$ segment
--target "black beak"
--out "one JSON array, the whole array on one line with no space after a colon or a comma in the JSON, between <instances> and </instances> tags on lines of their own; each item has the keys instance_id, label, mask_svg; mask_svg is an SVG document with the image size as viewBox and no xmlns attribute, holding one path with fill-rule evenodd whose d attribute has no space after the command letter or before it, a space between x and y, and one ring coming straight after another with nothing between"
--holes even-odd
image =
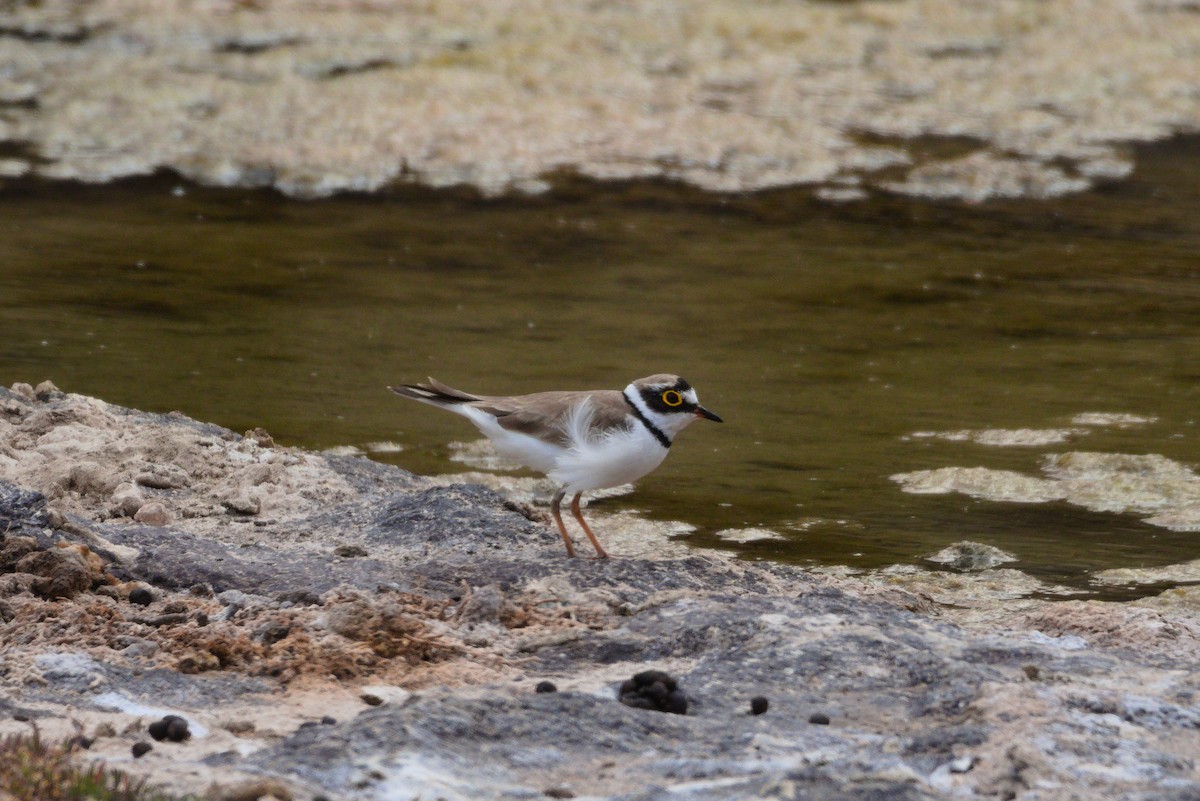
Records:
<instances>
[{"instance_id":1,"label":"black beak","mask_svg":"<svg viewBox=\"0 0 1200 801\"><path fill-rule=\"evenodd\" d=\"M701 406L697 405L694 411L694 415L719 423L723 422L722 418L716 414Z\"/></svg>"}]
</instances>

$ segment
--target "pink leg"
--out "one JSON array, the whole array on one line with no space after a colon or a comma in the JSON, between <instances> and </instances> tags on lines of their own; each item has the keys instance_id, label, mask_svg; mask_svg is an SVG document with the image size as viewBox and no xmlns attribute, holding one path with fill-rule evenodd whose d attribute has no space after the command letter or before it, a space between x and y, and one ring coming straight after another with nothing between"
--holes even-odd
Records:
<instances>
[{"instance_id":1,"label":"pink leg","mask_svg":"<svg viewBox=\"0 0 1200 801\"><path fill-rule=\"evenodd\" d=\"M566 530L561 516L560 505L565 494L565 490L560 490L553 498L551 507L552 515L563 538L566 548L569 557L574 557L576 554L571 540Z\"/></svg>"},{"instance_id":2,"label":"pink leg","mask_svg":"<svg viewBox=\"0 0 1200 801\"><path fill-rule=\"evenodd\" d=\"M604 550L595 535L582 516L580 508L580 501L581 493L577 493L574 497L571 506L571 510L574 516L578 521L597 552L598 558L603 559L609 558L608 554Z\"/></svg>"}]
</instances>

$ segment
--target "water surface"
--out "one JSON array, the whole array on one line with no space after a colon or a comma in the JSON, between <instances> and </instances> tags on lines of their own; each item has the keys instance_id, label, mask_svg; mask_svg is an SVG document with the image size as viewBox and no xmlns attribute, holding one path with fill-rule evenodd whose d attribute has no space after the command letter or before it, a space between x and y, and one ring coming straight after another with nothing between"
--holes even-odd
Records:
<instances>
[{"instance_id":1,"label":"water surface","mask_svg":"<svg viewBox=\"0 0 1200 801\"><path fill-rule=\"evenodd\" d=\"M682 434L664 467L642 481L636 494L602 502L694 524L693 542L737 549L752 557L864 567L914 561L962 538L991 543L1019 555L1018 569L1082 586L1089 572L1109 567L1165 564L1198 557L1197 534L1167 532L1126 515L1092 513L1063 504L1011 504L903 494L889 475L920 469L973 464L1037 474L1042 455L1071 449L1156 454L1196 463L1200 324L1200 142L1191 138L1143 149L1133 178L1102 190L1053 202L1017 202L968 207L887 199L842 207L816 202L803 190L720 197L657 184L598 185L565 180L546 197L486 202L460 192L407 192L303 202L270 193L203 189L163 176L102 187L15 182L0 185L0 382L54 380L61 388L148 410L173 410L239 430L263 425L282 443L318 448L392 441L404 450L382 458L418 472L455 472L448 445L474 433L462 419L395 398L384 385L433 376L468 390L494 394L562 388L622 387L632 378L656 372L682 373L726 424L697 424ZM1075 442L1031 448L1005 448L909 437L913 432L990 428L1059 428L1082 412L1121 412L1157 418L1145 426L1099 428ZM786 538L744 545L722 544L715 532L748 526L769 527Z\"/></svg>"}]
</instances>

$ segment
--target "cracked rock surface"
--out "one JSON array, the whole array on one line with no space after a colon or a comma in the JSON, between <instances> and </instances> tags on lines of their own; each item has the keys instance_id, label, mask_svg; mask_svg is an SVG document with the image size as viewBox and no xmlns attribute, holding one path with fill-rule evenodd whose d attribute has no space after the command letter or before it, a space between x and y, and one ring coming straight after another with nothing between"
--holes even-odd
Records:
<instances>
[{"instance_id":1,"label":"cracked rock surface","mask_svg":"<svg viewBox=\"0 0 1200 801\"><path fill-rule=\"evenodd\" d=\"M439 484L369 460L300 451L189 419L126 409L45 386L0 391L0 736L37 724L44 736L69 736L77 723L94 742L89 753L180 794L205 791L227 798L266 780L298 799L495 799L580 796L629 799L828 798L1186 799L1200 793L1200 677L1195 658L1200 628L1194 588L1175 587L1163 603L1124 604L979 595L969 606L937 601L939 572L905 585L904 577L838 578L701 551L600 561L564 558L558 536L532 511L475 484ZM633 708L617 700L622 683L646 669L670 673L688 700L686 715ZM168 714L186 719L191 736L130 761L130 745ZM147 525L111 496L127 484L171 514L171 523ZM1010 570L955 574L948 597ZM222 502L228 494L255 490L256 512ZM751 698L768 698L767 712L751 715Z\"/></svg>"}]
</instances>

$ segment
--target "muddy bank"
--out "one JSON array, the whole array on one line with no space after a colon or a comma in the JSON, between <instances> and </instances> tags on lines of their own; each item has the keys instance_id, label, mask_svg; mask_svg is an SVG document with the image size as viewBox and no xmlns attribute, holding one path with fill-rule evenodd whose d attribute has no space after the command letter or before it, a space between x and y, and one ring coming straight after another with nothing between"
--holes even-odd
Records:
<instances>
[{"instance_id":1,"label":"muddy bank","mask_svg":"<svg viewBox=\"0 0 1200 801\"><path fill-rule=\"evenodd\" d=\"M607 797L634 799L825 798L1189 798L1200 792L1198 605L1186 586L1134 605L1039 600L1035 595L974 592L974 586L1003 580L1003 555L965 546L941 557L968 572L836 577L694 551L647 556L568 560L541 510L470 484L437 484L386 465L280 447L262 430L241 435L176 414L150 415L43 386L17 385L0 399L0 734L29 728L66 736L76 721L93 740L90 753L172 789L230 799L264 778L279 782L272 792L301 799ZM622 683L647 668L668 671L687 698L686 715L626 706L616 700ZM147 727L167 713L185 717L193 735L183 742L152 741ZM153 750L136 760L130 748L144 740ZM766 712L750 713L755 696L767 698Z\"/></svg>"},{"instance_id":2,"label":"muddy bank","mask_svg":"<svg viewBox=\"0 0 1200 801\"><path fill-rule=\"evenodd\" d=\"M1052 197L1125 176L1134 167L1121 143L1149 141L1200 128L1200 96L1193 86L1200 22L1194 2L1167 0L1082 4L1068 0L968 4L939 0L791 4L640 2L511 3L225 2L101 0L85 4L59 1L0 4L0 173L102 181L169 168L204 184L273 187L307 197L413 181L430 186L467 185L489 193L542 190L548 177L563 170L601 179L663 177L722 192L811 183L829 200L853 200L881 191L935 198Z\"/></svg>"}]
</instances>

